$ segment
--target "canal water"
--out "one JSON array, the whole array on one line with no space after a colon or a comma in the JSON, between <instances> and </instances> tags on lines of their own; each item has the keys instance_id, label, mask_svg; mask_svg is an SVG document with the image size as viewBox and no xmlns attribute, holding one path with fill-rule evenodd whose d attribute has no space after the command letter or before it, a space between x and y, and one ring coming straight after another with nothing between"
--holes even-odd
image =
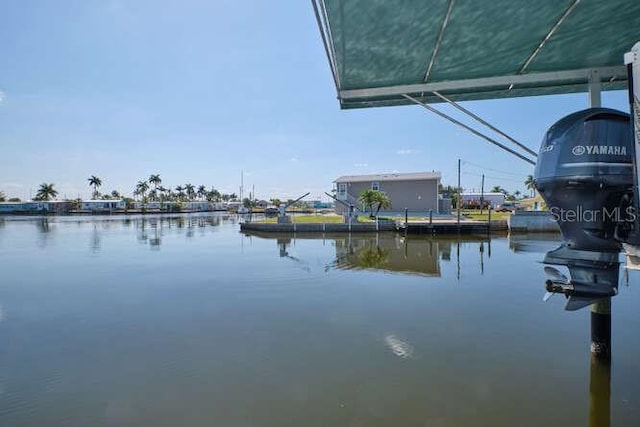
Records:
<instances>
[{"instance_id":1,"label":"canal water","mask_svg":"<svg viewBox=\"0 0 640 427\"><path fill-rule=\"evenodd\" d=\"M543 303L545 274L540 260L558 245L557 236L412 238L394 234L366 235L245 235L239 232L238 217L218 214L194 214L165 217L0 217L0 426L280 426L640 426L640 299L637 273L621 271L620 294L613 299L613 359L610 371L591 363L589 349L589 309L566 313L562 295Z\"/></svg>"}]
</instances>

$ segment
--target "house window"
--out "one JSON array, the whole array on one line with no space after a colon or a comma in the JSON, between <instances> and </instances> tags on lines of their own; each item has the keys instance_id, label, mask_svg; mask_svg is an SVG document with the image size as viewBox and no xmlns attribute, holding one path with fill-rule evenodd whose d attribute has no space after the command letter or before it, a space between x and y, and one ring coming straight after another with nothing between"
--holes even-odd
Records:
<instances>
[{"instance_id":1,"label":"house window","mask_svg":"<svg viewBox=\"0 0 640 427\"><path fill-rule=\"evenodd\" d=\"M380 191L380 187L379 182L372 182L371 187L372 190L376 191Z\"/></svg>"},{"instance_id":2,"label":"house window","mask_svg":"<svg viewBox=\"0 0 640 427\"><path fill-rule=\"evenodd\" d=\"M339 183L338 185L337 198L341 200L345 200L347 196L347 184L345 183Z\"/></svg>"}]
</instances>

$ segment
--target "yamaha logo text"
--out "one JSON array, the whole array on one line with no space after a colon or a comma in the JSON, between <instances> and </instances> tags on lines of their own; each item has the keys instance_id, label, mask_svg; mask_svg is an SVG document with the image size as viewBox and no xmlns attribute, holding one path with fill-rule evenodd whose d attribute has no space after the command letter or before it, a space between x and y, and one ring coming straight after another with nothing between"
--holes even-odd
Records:
<instances>
[{"instance_id":1,"label":"yamaha logo text","mask_svg":"<svg viewBox=\"0 0 640 427\"><path fill-rule=\"evenodd\" d=\"M578 145L572 148L572 154L579 156L585 154L592 155L596 154L601 155L613 155L626 156L627 154L626 146L595 145L589 145L585 146L581 145Z\"/></svg>"}]
</instances>

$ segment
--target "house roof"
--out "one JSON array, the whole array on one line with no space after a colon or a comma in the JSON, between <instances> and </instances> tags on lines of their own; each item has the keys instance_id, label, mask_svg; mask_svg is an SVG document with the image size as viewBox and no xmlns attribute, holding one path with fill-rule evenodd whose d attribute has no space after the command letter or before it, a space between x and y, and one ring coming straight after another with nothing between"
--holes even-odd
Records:
<instances>
[{"instance_id":1,"label":"house roof","mask_svg":"<svg viewBox=\"0 0 640 427\"><path fill-rule=\"evenodd\" d=\"M337 178L334 182L338 183L351 182L367 182L378 181L382 182L387 181L410 181L433 180L439 180L441 176L440 172L421 172L417 173L395 173L381 174L359 175L347 175Z\"/></svg>"},{"instance_id":2,"label":"house roof","mask_svg":"<svg viewBox=\"0 0 640 427\"><path fill-rule=\"evenodd\" d=\"M600 82L601 90L625 89L627 79L622 56L640 39L640 0L507 0L477 1L434 0L424 1L389 0L312 0L325 49L342 108L360 108L413 103L406 95L425 103L443 102L438 93L454 101L460 101L580 92L586 92L590 79Z\"/></svg>"}]
</instances>

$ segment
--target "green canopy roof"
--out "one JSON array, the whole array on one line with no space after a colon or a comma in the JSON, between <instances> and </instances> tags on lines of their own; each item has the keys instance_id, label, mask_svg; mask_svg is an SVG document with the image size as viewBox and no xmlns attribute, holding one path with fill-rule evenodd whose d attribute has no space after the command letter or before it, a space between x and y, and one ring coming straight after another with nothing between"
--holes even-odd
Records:
<instances>
[{"instance_id":1,"label":"green canopy roof","mask_svg":"<svg viewBox=\"0 0 640 427\"><path fill-rule=\"evenodd\" d=\"M454 101L541 95L587 91L588 81L600 82L601 90L626 89L626 70L623 64L623 56L640 38L640 0L351 0L311 0L314 6L342 108L358 108L412 103L405 94L426 103L443 101L432 92L437 92Z\"/></svg>"}]
</instances>

